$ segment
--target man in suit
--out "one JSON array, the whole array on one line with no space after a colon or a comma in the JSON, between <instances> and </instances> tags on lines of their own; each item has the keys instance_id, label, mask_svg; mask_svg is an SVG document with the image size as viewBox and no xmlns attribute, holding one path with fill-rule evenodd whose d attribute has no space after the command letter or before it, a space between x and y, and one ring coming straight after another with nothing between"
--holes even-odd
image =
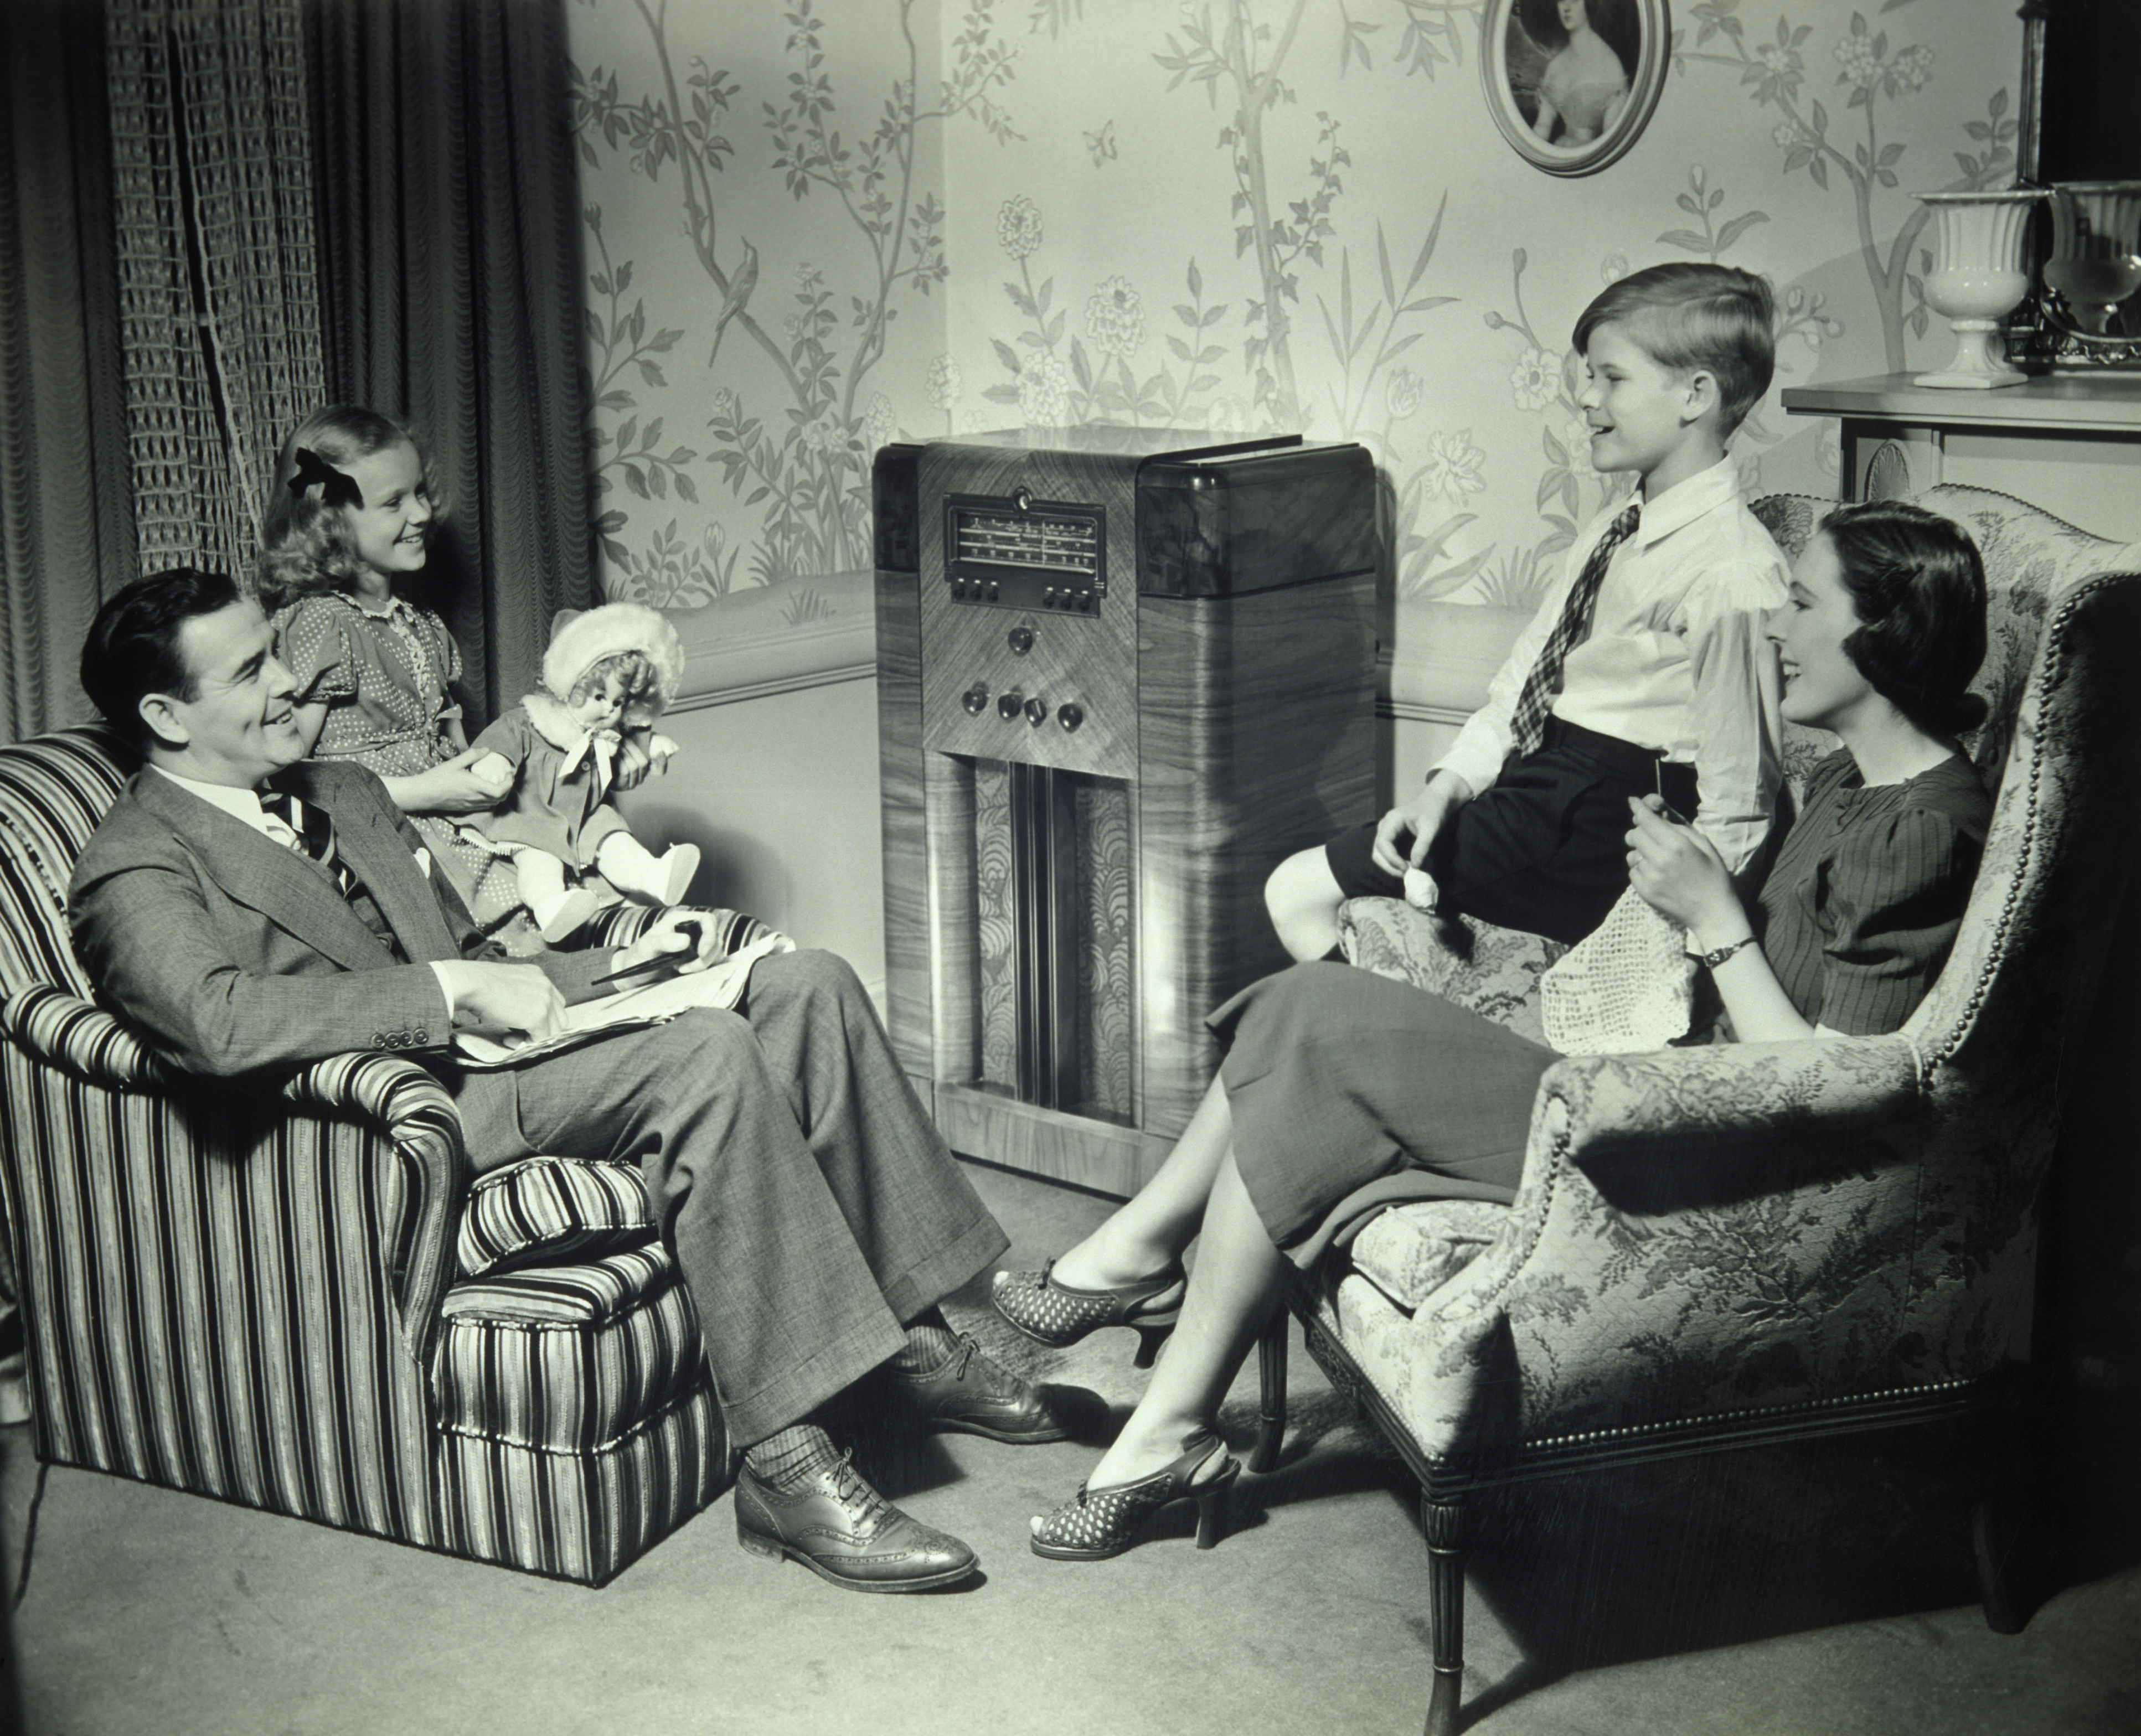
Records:
<instances>
[{"instance_id":1,"label":"man in suit","mask_svg":"<svg viewBox=\"0 0 2141 1736\"><path fill-rule=\"evenodd\" d=\"M637 1162L695 1304L731 1439L745 1448L736 1495L739 1541L756 1553L796 1560L844 1589L902 1592L958 1583L978 1566L971 1549L886 1503L836 1451L819 1419L829 1403L871 1375L924 1426L1023 1443L1065 1436L1050 1394L1012 1379L948 1330L937 1304L999 1258L1007 1242L920 1108L853 972L830 954L796 951L759 960L736 1012L703 1009L493 1071L456 1065L454 1030L470 1024L538 1042L559 1032L566 1006L615 991L597 980L623 966L704 970L716 942L665 912L632 945L514 958L485 939L375 775L353 765L304 760L290 672L275 658L267 619L226 576L180 569L137 580L104 605L81 657L82 685L107 718L137 736L147 759L82 852L70 894L75 945L102 994L175 1065L201 1075L262 1081L352 1049L404 1051L440 1078L457 1102L470 1163L481 1171L542 1152Z\"/></svg>"}]
</instances>

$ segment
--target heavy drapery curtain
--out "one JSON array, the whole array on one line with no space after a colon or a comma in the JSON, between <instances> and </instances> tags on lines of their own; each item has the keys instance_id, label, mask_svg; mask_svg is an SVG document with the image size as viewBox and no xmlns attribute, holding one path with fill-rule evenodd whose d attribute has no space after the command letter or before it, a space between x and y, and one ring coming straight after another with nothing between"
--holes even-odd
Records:
<instances>
[{"instance_id":1,"label":"heavy drapery curtain","mask_svg":"<svg viewBox=\"0 0 2141 1736\"><path fill-rule=\"evenodd\" d=\"M76 676L80 646L101 599L136 571L111 199L103 15L77 0L5 0L0 6L0 725L13 740L90 715Z\"/></svg>"},{"instance_id":2,"label":"heavy drapery curtain","mask_svg":"<svg viewBox=\"0 0 2141 1736\"><path fill-rule=\"evenodd\" d=\"M298 16L295 0L106 0L112 177L135 514L143 570L188 563L242 574L251 568L278 441L324 390L313 259L312 201Z\"/></svg>"},{"instance_id":3,"label":"heavy drapery curtain","mask_svg":"<svg viewBox=\"0 0 2141 1736\"><path fill-rule=\"evenodd\" d=\"M593 600L580 346L583 299L577 173L570 119L567 32L561 0L307 0L306 18L327 377L333 396L407 416L430 445L452 501L426 587L462 647L469 696L488 718L535 685L554 612Z\"/></svg>"}]
</instances>

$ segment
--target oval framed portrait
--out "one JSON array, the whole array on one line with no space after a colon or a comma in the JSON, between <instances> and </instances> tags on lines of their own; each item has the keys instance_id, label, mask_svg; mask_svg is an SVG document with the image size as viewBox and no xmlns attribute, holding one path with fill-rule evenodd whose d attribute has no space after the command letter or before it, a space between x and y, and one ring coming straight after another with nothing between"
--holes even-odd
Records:
<instances>
[{"instance_id":1,"label":"oval framed portrait","mask_svg":"<svg viewBox=\"0 0 2141 1736\"><path fill-rule=\"evenodd\" d=\"M1662 93L1668 67L1671 37L1666 0L1487 0L1480 64L1488 104L1498 126L1519 155L1547 173L1573 177L1597 172L1624 155L1640 136Z\"/></svg>"}]
</instances>

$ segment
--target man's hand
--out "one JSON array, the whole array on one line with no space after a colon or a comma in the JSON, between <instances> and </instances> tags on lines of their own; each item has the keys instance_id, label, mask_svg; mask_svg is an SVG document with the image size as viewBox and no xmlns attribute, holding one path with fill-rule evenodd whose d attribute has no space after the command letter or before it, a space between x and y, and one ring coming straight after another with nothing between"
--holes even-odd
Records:
<instances>
[{"instance_id":1,"label":"man's hand","mask_svg":"<svg viewBox=\"0 0 2141 1736\"><path fill-rule=\"evenodd\" d=\"M1371 854L1376 865L1394 877L1401 877L1420 864L1447 819L1474 794L1464 779L1447 770L1433 772L1411 800L1394 807L1379 820Z\"/></svg>"},{"instance_id":2,"label":"man's hand","mask_svg":"<svg viewBox=\"0 0 2141 1736\"><path fill-rule=\"evenodd\" d=\"M658 980L639 970L663 959L673 962L679 975L703 970L717 961L714 949L716 942L713 925L687 909L666 908L638 938L614 954L608 975L613 976L628 973L641 981Z\"/></svg>"},{"instance_id":3,"label":"man's hand","mask_svg":"<svg viewBox=\"0 0 2141 1736\"><path fill-rule=\"evenodd\" d=\"M563 1030L565 1002L560 991L540 969L530 965L457 960L445 961L439 966L445 979L455 1025L476 1028L517 1046L513 1039L538 1043Z\"/></svg>"}]
</instances>

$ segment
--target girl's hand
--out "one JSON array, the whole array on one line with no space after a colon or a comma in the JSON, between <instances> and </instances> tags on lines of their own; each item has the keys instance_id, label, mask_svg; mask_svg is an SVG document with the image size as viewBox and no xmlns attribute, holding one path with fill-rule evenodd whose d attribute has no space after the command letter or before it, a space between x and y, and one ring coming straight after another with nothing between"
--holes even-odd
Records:
<instances>
[{"instance_id":1,"label":"girl's hand","mask_svg":"<svg viewBox=\"0 0 2141 1736\"><path fill-rule=\"evenodd\" d=\"M488 748L470 748L421 774L385 780L393 799L406 813L461 814L494 809L511 784L511 763ZM485 762L495 760L504 765L507 774L502 781Z\"/></svg>"},{"instance_id":2,"label":"girl's hand","mask_svg":"<svg viewBox=\"0 0 2141 1736\"><path fill-rule=\"evenodd\" d=\"M1630 798L1632 824L1627 837L1631 887L1651 907L1691 932L1701 951L1710 951L1746 936L1752 930L1724 861L1710 842L1686 822L1671 817L1661 797Z\"/></svg>"}]
</instances>

